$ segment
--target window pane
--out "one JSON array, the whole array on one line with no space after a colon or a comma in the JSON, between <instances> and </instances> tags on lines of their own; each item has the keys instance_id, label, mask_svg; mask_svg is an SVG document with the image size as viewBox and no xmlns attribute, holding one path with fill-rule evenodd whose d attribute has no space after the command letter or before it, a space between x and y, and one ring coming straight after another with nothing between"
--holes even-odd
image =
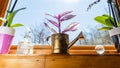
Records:
<instances>
[{"instance_id":1,"label":"window pane","mask_svg":"<svg viewBox=\"0 0 120 68\"><path fill-rule=\"evenodd\" d=\"M112 43L107 31L98 31L98 27L99 28L103 26L95 21L94 22L94 17L100 15L106 14L108 13L108 9L106 0L102 0L97 4L96 4L88 11L87 12L88 5L92 3L94 1L92 0L19 0L15 8L16 9L17 9L21 8L26 7L26 9L19 12L14 19L13 23L21 23L25 25L26 26L30 27L36 34L31 34L32 35L32 39L35 43L39 42L41 44L46 44L48 43L44 42L46 36L50 36L52 34L49 30L45 28L43 24L45 22L49 22L45 19L47 18L54 19L50 17L45 15L47 13L52 14L50 15L55 15L62 12L69 11L73 11L72 15L73 14L77 15L73 19L66 21L63 23L62 24L62 30L66 28L70 23L75 22L79 22L80 24L80 26L77 31L71 32L66 33L69 34L69 40L71 41L82 31L85 37L85 40L81 40L76 43L76 44L80 45L94 45L101 44L108 45L112 44ZM15 44L22 40L23 40L24 36L27 31L24 27L19 27L17 28L16 29L16 34L14 38L13 44ZM49 25L52 27L56 29L57 28L52 25ZM44 38L42 39L44 40L38 40L38 36L40 39ZM44 33L42 34L40 36L40 33ZM12 5L14 1L15 0L13 0ZM33 36L35 37L33 40ZM39 35L37 35L38 32Z\"/></svg>"}]
</instances>

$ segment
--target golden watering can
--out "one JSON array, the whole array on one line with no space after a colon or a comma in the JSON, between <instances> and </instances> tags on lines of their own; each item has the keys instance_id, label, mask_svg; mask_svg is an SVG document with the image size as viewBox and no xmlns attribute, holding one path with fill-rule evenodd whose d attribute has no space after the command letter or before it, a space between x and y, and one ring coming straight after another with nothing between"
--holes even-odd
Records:
<instances>
[{"instance_id":1,"label":"golden watering can","mask_svg":"<svg viewBox=\"0 0 120 68\"><path fill-rule=\"evenodd\" d=\"M84 37L82 33L82 31L73 41L69 43L69 38L68 34L64 34L60 33L54 34L51 36L50 35L47 39L48 42L49 37L51 37L51 42L52 44L51 43L52 47L51 45L52 49L52 53L59 54L68 54L68 50L75 42L76 44L76 41L80 39L84 39Z\"/></svg>"}]
</instances>

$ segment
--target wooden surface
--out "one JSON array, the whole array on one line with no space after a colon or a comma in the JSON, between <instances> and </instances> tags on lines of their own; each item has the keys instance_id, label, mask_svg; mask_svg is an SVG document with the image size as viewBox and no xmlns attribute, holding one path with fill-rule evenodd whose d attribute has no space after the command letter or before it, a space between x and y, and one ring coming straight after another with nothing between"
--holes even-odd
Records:
<instances>
[{"instance_id":1,"label":"wooden surface","mask_svg":"<svg viewBox=\"0 0 120 68\"><path fill-rule=\"evenodd\" d=\"M73 46L68 50L69 54L75 55L77 54L81 55L79 54L96 54L95 46L91 45L92 46L88 45L82 46L78 45L77 46ZM46 55L52 54L51 53L51 46L43 45L35 45L34 47L33 54ZM108 46L107 44L106 46L104 46L105 51L104 54L116 54L116 50L114 46L113 45L109 46L111 45ZM9 54L16 54L17 48L17 47L18 46L14 45L12 46L11 47L11 48L9 52Z\"/></svg>"},{"instance_id":2,"label":"wooden surface","mask_svg":"<svg viewBox=\"0 0 120 68\"><path fill-rule=\"evenodd\" d=\"M72 46L69 50L69 53L72 54L96 54L95 47L96 46L91 45L87 45L83 46L79 45L75 46L76 45ZM46 54L44 55L48 54L51 54L51 47L46 45L35 45L34 48L34 54L42 54L40 55ZM112 44L111 46L106 45L105 47L104 45L105 50L105 54L115 54L116 52L115 48ZM18 46L15 45L11 46L11 50L10 50L9 54L16 54L17 47Z\"/></svg>"},{"instance_id":3,"label":"wooden surface","mask_svg":"<svg viewBox=\"0 0 120 68\"><path fill-rule=\"evenodd\" d=\"M5 16L5 12L6 12L9 1L10 0L0 0L0 17L4 17ZM0 24L1 26L2 22L0 19Z\"/></svg>"},{"instance_id":4,"label":"wooden surface","mask_svg":"<svg viewBox=\"0 0 120 68\"><path fill-rule=\"evenodd\" d=\"M0 17L4 17L7 7L9 0L0 0Z\"/></svg>"},{"instance_id":5,"label":"wooden surface","mask_svg":"<svg viewBox=\"0 0 120 68\"><path fill-rule=\"evenodd\" d=\"M72 47L69 52L71 53L66 55L64 54L51 54L50 46L44 46L40 45L42 46L35 46L34 49L34 54L29 54L23 55L25 54L15 54L15 52L17 48L17 46L12 46L10 51L9 53L11 54L0 54L0 68L120 68L120 54L117 54L115 49L114 46L105 46L106 51L107 52L102 55L97 54L94 49L95 46L72 46Z\"/></svg>"},{"instance_id":6,"label":"wooden surface","mask_svg":"<svg viewBox=\"0 0 120 68\"><path fill-rule=\"evenodd\" d=\"M119 12L120 10L120 0L117 0L119 7Z\"/></svg>"},{"instance_id":7,"label":"wooden surface","mask_svg":"<svg viewBox=\"0 0 120 68\"><path fill-rule=\"evenodd\" d=\"M120 68L120 62L119 64L120 59L119 56L114 56L110 55L112 56L109 56L105 55L107 56L103 55L105 56L95 55L78 55L74 56L47 56L46 59L46 66L45 64L46 68Z\"/></svg>"},{"instance_id":8,"label":"wooden surface","mask_svg":"<svg viewBox=\"0 0 120 68\"><path fill-rule=\"evenodd\" d=\"M44 68L44 60L45 60L43 56L39 56L33 55L35 56L27 55L18 55L20 56L16 55L0 55L0 68Z\"/></svg>"},{"instance_id":9,"label":"wooden surface","mask_svg":"<svg viewBox=\"0 0 120 68\"><path fill-rule=\"evenodd\" d=\"M120 55L116 54L111 54L113 55L109 54L104 55L92 54L90 56L90 54L72 55L58 55L60 54L54 55L36 55L38 54L30 55L22 55L12 54L9 54L5 55L0 55L0 68L120 68Z\"/></svg>"},{"instance_id":10,"label":"wooden surface","mask_svg":"<svg viewBox=\"0 0 120 68\"><path fill-rule=\"evenodd\" d=\"M117 1L120 7L120 0L117 0Z\"/></svg>"}]
</instances>

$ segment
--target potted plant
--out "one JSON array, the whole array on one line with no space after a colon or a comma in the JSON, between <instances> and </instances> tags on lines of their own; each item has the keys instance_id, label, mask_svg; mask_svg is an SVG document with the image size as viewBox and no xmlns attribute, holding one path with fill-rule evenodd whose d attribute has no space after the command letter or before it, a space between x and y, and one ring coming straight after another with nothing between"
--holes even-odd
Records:
<instances>
[{"instance_id":1,"label":"potted plant","mask_svg":"<svg viewBox=\"0 0 120 68\"><path fill-rule=\"evenodd\" d=\"M120 23L118 22L114 23L114 20L111 16L107 15L103 15L101 16L97 16L93 19L96 21L104 25L106 27L99 28L99 30L108 30L109 32L109 34L112 39L114 44L115 44L115 49L116 47L118 54L120 51L120 40L119 42L120 38L119 36L120 34Z\"/></svg>"},{"instance_id":2,"label":"potted plant","mask_svg":"<svg viewBox=\"0 0 120 68\"><path fill-rule=\"evenodd\" d=\"M2 25L0 27L0 54L5 54L9 52L10 47L12 40L14 36L15 31L14 27L24 26L22 25L24 24L17 23L13 24L13 20L16 14L21 10L25 9L26 8L21 8L17 10L13 11L14 8L17 1L17 0L16 1L13 6L11 11L8 11L8 16L5 18L0 18L1 21L2 19Z\"/></svg>"},{"instance_id":3,"label":"potted plant","mask_svg":"<svg viewBox=\"0 0 120 68\"><path fill-rule=\"evenodd\" d=\"M69 44L68 36L69 38L68 34L65 33L69 31L73 31L77 30L77 29L79 25L79 23L78 22L74 22L69 25L63 30L61 30L63 22L71 19L75 17L77 15L70 14L74 11L67 11L62 13L61 13L54 16L49 14L45 14L48 16L50 16L54 18L55 20L56 21L48 19L47 20L47 21L56 27L58 31L57 31L53 28L48 25L48 23L44 23L47 28L52 32L53 32L52 37L51 35L52 39L52 53L56 53L63 54L67 53L67 49L69 49L78 39L80 35L81 37L81 33L80 32L79 36L77 36L77 38L70 43Z\"/></svg>"},{"instance_id":4,"label":"potted plant","mask_svg":"<svg viewBox=\"0 0 120 68\"><path fill-rule=\"evenodd\" d=\"M118 8L119 7L116 0L107 0L108 4L109 12L109 14L105 14L101 16L97 16L93 19L96 21L104 25L106 27L99 28L99 30L109 30L110 37L112 38L114 45L115 43L115 48L117 49L117 53L120 53L120 15L119 17L120 12ZM97 1L93 3L91 5L90 4L88 9L93 5L97 3L98 2L100 2L100 0L97 0Z\"/></svg>"}]
</instances>

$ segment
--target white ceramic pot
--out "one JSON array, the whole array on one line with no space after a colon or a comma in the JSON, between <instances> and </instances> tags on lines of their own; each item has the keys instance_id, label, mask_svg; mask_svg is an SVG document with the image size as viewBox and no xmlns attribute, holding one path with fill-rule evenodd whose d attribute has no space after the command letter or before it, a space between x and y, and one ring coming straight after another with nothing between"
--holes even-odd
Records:
<instances>
[{"instance_id":1,"label":"white ceramic pot","mask_svg":"<svg viewBox=\"0 0 120 68\"><path fill-rule=\"evenodd\" d=\"M120 53L120 28L118 27L119 28L114 28L109 31L110 37L111 37L116 49L117 49L117 53Z\"/></svg>"},{"instance_id":2,"label":"white ceramic pot","mask_svg":"<svg viewBox=\"0 0 120 68\"><path fill-rule=\"evenodd\" d=\"M110 37L112 37L112 36L120 34L120 28L118 27L119 28L114 28L109 31Z\"/></svg>"}]
</instances>

